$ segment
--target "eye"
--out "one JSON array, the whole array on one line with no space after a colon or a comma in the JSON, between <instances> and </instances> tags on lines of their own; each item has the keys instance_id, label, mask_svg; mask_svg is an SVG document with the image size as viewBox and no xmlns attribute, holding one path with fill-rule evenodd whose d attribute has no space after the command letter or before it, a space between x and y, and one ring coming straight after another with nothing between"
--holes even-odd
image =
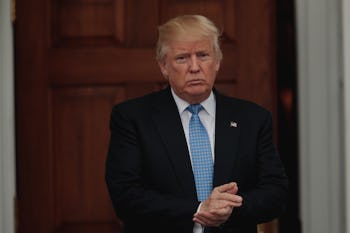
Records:
<instances>
[{"instance_id":1,"label":"eye","mask_svg":"<svg viewBox=\"0 0 350 233\"><path fill-rule=\"evenodd\" d=\"M187 56L183 55L178 55L180 56L176 56L175 59L176 63L177 63L181 64L186 63L187 59Z\"/></svg>"},{"instance_id":2,"label":"eye","mask_svg":"<svg viewBox=\"0 0 350 233\"><path fill-rule=\"evenodd\" d=\"M198 58L203 61L203 60L207 60L209 57L209 53L205 52L198 52L197 55Z\"/></svg>"}]
</instances>

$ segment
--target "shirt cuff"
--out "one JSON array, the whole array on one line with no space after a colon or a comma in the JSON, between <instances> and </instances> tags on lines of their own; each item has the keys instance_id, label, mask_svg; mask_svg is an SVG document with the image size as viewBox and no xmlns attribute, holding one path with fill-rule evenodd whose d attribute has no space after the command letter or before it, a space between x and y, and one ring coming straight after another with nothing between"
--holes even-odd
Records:
<instances>
[{"instance_id":1,"label":"shirt cuff","mask_svg":"<svg viewBox=\"0 0 350 233\"><path fill-rule=\"evenodd\" d=\"M201 202L198 207L196 213L200 212L200 207L201 209L202 202Z\"/></svg>"}]
</instances>

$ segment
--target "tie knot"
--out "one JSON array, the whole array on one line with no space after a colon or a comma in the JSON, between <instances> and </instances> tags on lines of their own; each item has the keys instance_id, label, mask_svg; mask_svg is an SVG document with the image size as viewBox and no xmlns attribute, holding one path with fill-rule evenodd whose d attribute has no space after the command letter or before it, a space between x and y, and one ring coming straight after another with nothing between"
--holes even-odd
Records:
<instances>
[{"instance_id":1,"label":"tie knot","mask_svg":"<svg viewBox=\"0 0 350 233\"><path fill-rule=\"evenodd\" d=\"M192 104L187 107L187 109L193 114L197 115L203 108L203 106L199 104Z\"/></svg>"}]
</instances>

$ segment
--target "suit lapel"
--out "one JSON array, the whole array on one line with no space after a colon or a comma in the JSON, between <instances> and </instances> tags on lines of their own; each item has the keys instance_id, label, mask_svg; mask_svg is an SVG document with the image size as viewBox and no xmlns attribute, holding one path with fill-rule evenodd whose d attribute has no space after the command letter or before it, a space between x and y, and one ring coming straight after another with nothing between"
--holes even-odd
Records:
<instances>
[{"instance_id":1,"label":"suit lapel","mask_svg":"<svg viewBox=\"0 0 350 233\"><path fill-rule=\"evenodd\" d=\"M171 94L170 87L166 90L161 92L159 97L154 101L154 106L153 119L157 129L167 149L169 158L170 159L177 177L183 188L183 189L187 196L191 196L196 199L195 183L192 171L191 163L187 145L186 140L178 110L175 102Z\"/></svg>"},{"instance_id":2,"label":"suit lapel","mask_svg":"<svg viewBox=\"0 0 350 233\"><path fill-rule=\"evenodd\" d=\"M178 179L181 184L186 195L196 199L196 195L195 184L191 164L189 153L181 121L176 104L171 94L170 87L166 90L161 92L154 102L154 110L152 117L155 125L168 151L168 155ZM215 152L214 177L213 183L215 187L232 181L232 176L236 158L237 158L239 133L240 129L238 119L237 109L228 98L221 95L215 92L216 100ZM233 123L237 124L236 128Z\"/></svg>"},{"instance_id":3,"label":"suit lapel","mask_svg":"<svg viewBox=\"0 0 350 233\"><path fill-rule=\"evenodd\" d=\"M214 175L214 179L213 183L215 187L232 181L232 176L238 149L238 142L240 127L239 129L238 115L235 113L239 110L233 106L231 99L216 93L216 115L215 138L215 156Z\"/></svg>"}]
</instances>

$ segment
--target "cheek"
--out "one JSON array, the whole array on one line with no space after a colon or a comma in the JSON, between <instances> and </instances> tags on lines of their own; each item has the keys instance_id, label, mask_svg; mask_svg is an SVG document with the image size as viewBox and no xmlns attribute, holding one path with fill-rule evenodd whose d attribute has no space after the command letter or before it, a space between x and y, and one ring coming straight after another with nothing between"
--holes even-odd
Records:
<instances>
[{"instance_id":1,"label":"cheek","mask_svg":"<svg viewBox=\"0 0 350 233\"><path fill-rule=\"evenodd\" d=\"M216 75L218 70L216 65L212 65L212 66L207 67L206 72L207 77L208 75L208 79L215 79Z\"/></svg>"},{"instance_id":2,"label":"cheek","mask_svg":"<svg viewBox=\"0 0 350 233\"><path fill-rule=\"evenodd\" d=\"M184 86L185 84L184 80L178 76L176 75L172 75L170 76L169 77L169 82L171 86L174 86L179 88Z\"/></svg>"},{"instance_id":3,"label":"cheek","mask_svg":"<svg viewBox=\"0 0 350 233\"><path fill-rule=\"evenodd\" d=\"M185 67L181 65L173 65L171 68L172 72L177 75L180 75L185 72Z\"/></svg>"},{"instance_id":4,"label":"cheek","mask_svg":"<svg viewBox=\"0 0 350 233\"><path fill-rule=\"evenodd\" d=\"M174 80L176 82L183 82L185 79L186 74L186 70L185 67L179 67L176 66L172 67L172 68L168 70L169 74L169 76L171 76Z\"/></svg>"}]
</instances>

